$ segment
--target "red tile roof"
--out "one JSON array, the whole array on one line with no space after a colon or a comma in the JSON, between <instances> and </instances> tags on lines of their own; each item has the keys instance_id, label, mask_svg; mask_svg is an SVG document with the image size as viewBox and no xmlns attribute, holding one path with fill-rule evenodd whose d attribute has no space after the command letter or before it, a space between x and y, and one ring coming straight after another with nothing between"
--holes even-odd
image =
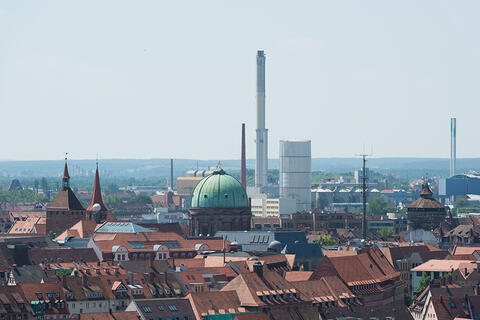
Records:
<instances>
[{"instance_id":1,"label":"red tile roof","mask_svg":"<svg viewBox=\"0 0 480 320\"><path fill-rule=\"evenodd\" d=\"M78 315L78 319L81 320L139 320L140 317L137 311L121 311L123 312L101 313L96 313L82 314Z\"/></svg>"},{"instance_id":2,"label":"red tile roof","mask_svg":"<svg viewBox=\"0 0 480 320\"><path fill-rule=\"evenodd\" d=\"M81 220L67 230L66 230L57 237L56 236L55 241L64 241L68 238L70 237L77 238L88 238L92 236L97 226L96 222L92 220Z\"/></svg>"},{"instance_id":3,"label":"red tile roof","mask_svg":"<svg viewBox=\"0 0 480 320\"><path fill-rule=\"evenodd\" d=\"M290 271L285 273L285 279L288 281L293 282L309 280L313 273L313 271Z\"/></svg>"},{"instance_id":4,"label":"red tile roof","mask_svg":"<svg viewBox=\"0 0 480 320\"><path fill-rule=\"evenodd\" d=\"M325 257L319 264L319 265L312 275L312 279L318 279L323 276L334 275L336 273L350 286L379 283L389 280L399 279L400 275L389 262L387 258L381 252L378 248L369 248L368 250L364 250L363 253L354 256L332 257Z\"/></svg>"},{"instance_id":5,"label":"red tile roof","mask_svg":"<svg viewBox=\"0 0 480 320\"><path fill-rule=\"evenodd\" d=\"M213 291L211 292L195 293L191 293L186 297L190 300L192 307L197 319L202 319L202 316L217 314L236 313L242 312L246 312L246 309L242 306L239 298L236 291Z\"/></svg>"}]
</instances>

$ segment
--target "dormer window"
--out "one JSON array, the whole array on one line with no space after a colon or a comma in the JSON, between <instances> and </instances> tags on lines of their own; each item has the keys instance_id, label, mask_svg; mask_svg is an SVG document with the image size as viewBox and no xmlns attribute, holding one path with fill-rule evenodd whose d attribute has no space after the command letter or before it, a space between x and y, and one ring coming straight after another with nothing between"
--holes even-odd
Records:
<instances>
[{"instance_id":1,"label":"dormer window","mask_svg":"<svg viewBox=\"0 0 480 320\"><path fill-rule=\"evenodd\" d=\"M42 293L37 292L36 294L37 298L37 299L42 300L43 300L43 296Z\"/></svg>"}]
</instances>

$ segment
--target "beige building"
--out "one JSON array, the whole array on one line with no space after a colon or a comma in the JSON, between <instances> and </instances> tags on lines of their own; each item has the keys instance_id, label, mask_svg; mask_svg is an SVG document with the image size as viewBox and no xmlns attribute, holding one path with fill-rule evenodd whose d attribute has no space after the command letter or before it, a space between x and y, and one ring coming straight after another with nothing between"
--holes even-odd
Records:
<instances>
[{"instance_id":1,"label":"beige building","mask_svg":"<svg viewBox=\"0 0 480 320\"><path fill-rule=\"evenodd\" d=\"M198 183L204 178L202 177L178 177L176 187L177 185L177 194L191 196L193 193L193 191Z\"/></svg>"}]
</instances>

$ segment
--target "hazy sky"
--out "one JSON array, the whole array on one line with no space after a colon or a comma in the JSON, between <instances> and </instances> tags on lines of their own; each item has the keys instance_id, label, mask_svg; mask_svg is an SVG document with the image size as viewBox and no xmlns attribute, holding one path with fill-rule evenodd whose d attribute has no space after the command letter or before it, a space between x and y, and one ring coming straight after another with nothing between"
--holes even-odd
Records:
<instances>
[{"instance_id":1,"label":"hazy sky","mask_svg":"<svg viewBox=\"0 0 480 320\"><path fill-rule=\"evenodd\" d=\"M247 122L247 156L254 158L255 108L255 57L257 49L264 49L267 57L266 86L270 157L277 157L279 139L310 138L313 157L352 156L373 144L375 156L449 156L449 117L457 116L458 157L479 157L480 119L480 1L474 1L226 1L97 1L39 1L0 0L0 159L61 159L67 150L73 159L94 158L98 152L101 158L143 158L164 157L209 159L240 158L240 123Z\"/></svg>"}]
</instances>

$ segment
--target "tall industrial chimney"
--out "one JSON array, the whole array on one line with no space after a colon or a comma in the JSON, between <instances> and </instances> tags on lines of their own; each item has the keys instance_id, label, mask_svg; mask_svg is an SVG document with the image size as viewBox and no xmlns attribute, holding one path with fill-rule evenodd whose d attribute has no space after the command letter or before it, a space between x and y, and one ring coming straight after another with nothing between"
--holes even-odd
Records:
<instances>
[{"instance_id":1,"label":"tall industrial chimney","mask_svg":"<svg viewBox=\"0 0 480 320\"><path fill-rule=\"evenodd\" d=\"M257 118L256 141L256 156L255 179L255 187L264 187L267 183L268 159L268 131L265 127L265 56L263 50L259 50L256 57L257 67L257 92L256 96L257 102Z\"/></svg>"},{"instance_id":2,"label":"tall industrial chimney","mask_svg":"<svg viewBox=\"0 0 480 320\"><path fill-rule=\"evenodd\" d=\"M173 181L173 159L171 159L170 164L170 188L173 192L173 184L174 186Z\"/></svg>"},{"instance_id":3,"label":"tall industrial chimney","mask_svg":"<svg viewBox=\"0 0 480 320\"><path fill-rule=\"evenodd\" d=\"M241 151L241 164L240 181L245 190L247 185L246 178L246 153L245 134L245 123L242 123L242 132Z\"/></svg>"},{"instance_id":4,"label":"tall industrial chimney","mask_svg":"<svg viewBox=\"0 0 480 320\"><path fill-rule=\"evenodd\" d=\"M450 130L451 138L450 159L450 176L454 176L455 175L456 167L456 118L451 118L451 126Z\"/></svg>"}]
</instances>

